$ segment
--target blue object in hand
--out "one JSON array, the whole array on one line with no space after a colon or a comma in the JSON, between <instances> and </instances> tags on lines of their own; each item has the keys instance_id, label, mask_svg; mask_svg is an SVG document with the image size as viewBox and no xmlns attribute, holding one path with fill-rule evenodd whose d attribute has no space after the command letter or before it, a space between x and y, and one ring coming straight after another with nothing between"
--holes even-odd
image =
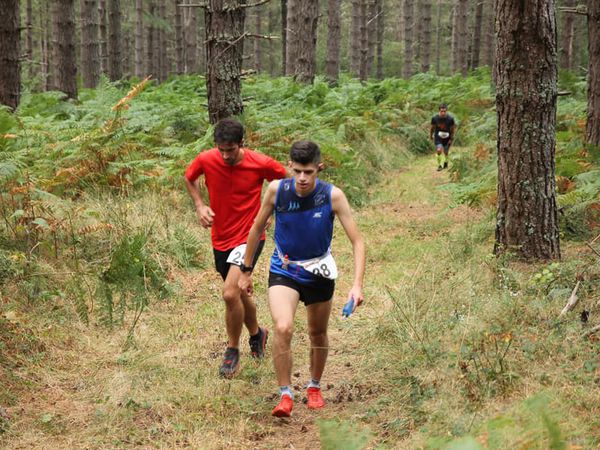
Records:
<instances>
[{"instance_id":1,"label":"blue object in hand","mask_svg":"<svg viewBox=\"0 0 600 450\"><path fill-rule=\"evenodd\" d=\"M347 318L348 317L352 314L354 307L354 299L352 296L346 303L342 311L342 316Z\"/></svg>"}]
</instances>

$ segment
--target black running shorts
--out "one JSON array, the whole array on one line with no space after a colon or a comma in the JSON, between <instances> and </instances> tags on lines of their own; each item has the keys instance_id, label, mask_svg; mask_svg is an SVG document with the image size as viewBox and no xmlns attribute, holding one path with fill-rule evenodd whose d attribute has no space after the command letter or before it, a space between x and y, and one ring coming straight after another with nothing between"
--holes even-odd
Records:
<instances>
[{"instance_id":1,"label":"black running shorts","mask_svg":"<svg viewBox=\"0 0 600 450\"><path fill-rule=\"evenodd\" d=\"M231 263L228 263L227 260L229 256L235 247L224 251L217 250L213 248L214 257L215 263L215 267L218 273L222 276L223 280L225 280L227 276ZM256 265L258 259L261 253L265 243L265 240L260 240L257 249L255 253L254 258L252 265ZM240 254L239 263L235 265L240 265L243 261Z\"/></svg>"},{"instance_id":2,"label":"black running shorts","mask_svg":"<svg viewBox=\"0 0 600 450\"><path fill-rule=\"evenodd\" d=\"M298 292L300 296L300 300L307 306L311 304L328 301L332 299L335 287L335 282L336 281L324 278L320 278L311 284L302 284L290 278L270 272L269 274L268 287L280 285L288 287Z\"/></svg>"}]
</instances>

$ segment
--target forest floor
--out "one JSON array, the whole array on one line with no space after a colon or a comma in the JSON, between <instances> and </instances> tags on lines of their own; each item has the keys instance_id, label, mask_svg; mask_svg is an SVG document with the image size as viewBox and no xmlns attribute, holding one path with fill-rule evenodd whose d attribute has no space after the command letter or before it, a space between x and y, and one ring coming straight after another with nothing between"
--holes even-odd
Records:
<instances>
[{"instance_id":1,"label":"forest floor","mask_svg":"<svg viewBox=\"0 0 600 450\"><path fill-rule=\"evenodd\" d=\"M36 359L32 338L27 344L31 354L15 367L15 376L24 381L14 391L15 405L0 410L9 426L0 437L0 447L9 449L158 448L304 449L325 448L441 448L430 436L452 437L470 434L487 447L490 433L482 424L544 389L540 386L556 386L564 380L549 367L558 363L550 358L531 369L531 378L520 372L521 382L492 395L491 388L511 384L503 372L483 387L467 366L459 368L447 359L437 363L438 354L449 348L459 353L475 328L483 330L477 304L481 294L473 280L487 283L493 277L483 261L491 249L491 217L485 210L452 204L448 172L436 172L433 158L420 158L407 162L407 166L387 174L383 182L373 188L368 206L356 211L357 222L366 239L368 255L364 305L348 320L341 320L341 310L352 281L352 251L340 227L336 225L334 251L340 270L330 325L330 354L322 384L327 405L322 411L309 411L303 402L305 385L309 376L305 309L299 306L293 343L295 406L292 419L271 418L277 390L269 348L265 361L251 361L244 330L241 371L234 380L219 379L217 373L226 341L219 276L208 263L204 269L183 270L171 276L180 286L179 296L169 301L153 302L136 328L134 345L124 349L126 329L109 332L102 327L38 320L22 311L6 317L17 334L33 336L43 355ZM574 448L586 448L588 442L599 442L598 430L593 431L600 415L598 395L591 392L580 395L550 395L550 405L558 403L570 418L562 430ZM254 279L260 322L270 328L271 322L266 302L266 276L272 242L269 238ZM545 448L549 441L544 427L532 426L511 438L515 448ZM507 349L514 373L528 364ZM450 319L468 331L448 335L444 329ZM480 242L469 241L466 232L487 230ZM599 378L600 366L594 365L586 368L590 380ZM593 387L593 381L585 381L582 387ZM566 389L577 390L578 380ZM465 397L474 400L465 406Z\"/></svg>"}]
</instances>

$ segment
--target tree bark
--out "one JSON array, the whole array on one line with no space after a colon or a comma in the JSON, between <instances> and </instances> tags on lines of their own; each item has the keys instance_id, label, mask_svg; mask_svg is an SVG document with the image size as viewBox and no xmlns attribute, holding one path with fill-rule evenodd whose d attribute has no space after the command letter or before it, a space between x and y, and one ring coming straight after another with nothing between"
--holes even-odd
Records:
<instances>
[{"instance_id":1,"label":"tree bark","mask_svg":"<svg viewBox=\"0 0 600 450\"><path fill-rule=\"evenodd\" d=\"M136 21L135 44L135 73L136 77L140 78L144 78L144 40L143 7L143 0L136 0Z\"/></svg>"},{"instance_id":2,"label":"tree bark","mask_svg":"<svg viewBox=\"0 0 600 450\"><path fill-rule=\"evenodd\" d=\"M413 22L413 13L414 7L413 0L404 0L403 14L404 20L404 53L403 76L405 78L410 78L413 73Z\"/></svg>"},{"instance_id":3,"label":"tree bark","mask_svg":"<svg viewBox=\"0 0 600 450\"><path fill-rule=\"evenodd\" d=\"M318 0L298 0L298 7L296 25L297 23L297 33L296 37L297 43L297 57L294 74L296 80L301 83L312 83L316 73L316 56L317 30L319 10L319 4Z\"/></svg>"},{"instance_id":4,"label":"tree bark","mask_svg":"<svg viewBox=\"0 0 600 450\"><path fill-rule=\"evenodd\" d=\"M145 34L146 48L145 46L146 57L144 62L145 68L146 76L156 76L156 73L154 71L154 61L155 57L154 52L154 37L153 26L149 20L145 27ZM153 11L153 4L151 1L148 5L148 15L152 17Z\"/></svg>"},{"instance_id":5,"label":"tree bark","mask_svg":"<svg viewBox=\"0 0 600 450\"><path fill-rule=\"evenodd\" d=\"M484 7L484 15L485 19L484 21L485 25L483 35L483 55L482 64L493 68L494 63L495 41L495 23L494 0L485 0Z\"/></svg>"},{"instance_id":6,"label":"tree bark","mask_svg":"<svg viewBox=\"0 0 600 450\"><path fill-rule=\"evenodd\" d=\"M361 17L361 0L352 0L350 44L350 71L353 75L358 76L360 72L361 38L361 24L363 20Z\"/></svg>"},{"instance_id":7,"label":"tree bark","mask_svg":"<svg viewBox=\"0 0 600 450\"><path fill-rule=\"evenodd\" d=\"M20 100L20 33L20 17L19 0L4 0L2 5L3 11L3 17L0 23L0 104L5 105L14 110L18 107Z\"/></svg>"},{"instance_id":8,"label":"tree bark","mask_svg":"<svg viewBox=\"0 0 600 450\"><path fill-rule=\"evenodd\" d=\"M588 0L587 4L588 14L588 52L589 56L588 71L588 96L587 115L586 138L588 143L600 148L600 2L597 0Z\"/></svg>"},{"instance_id":9,"label":"tree bark","mask_svg":"<svg viewBox=\"0 0 600 450\"><path fill-rule=\"evenodd\" d=\"M159 28L156 22L159 17L159 8L158 4L160 4L162 0L153 0L150 5L150 9L152 18L155 23L152 27L152 33L153 53L154 57L152 66L153 68L152 72L158 81L162 81L161 74L161 43L160 39L161 37Z\"/></svg>"},{"instance_id":10,"label":"tree bark","mask_svg":"<svg viewBox=\"0 0 600 450\"><path fill-rule=\"evenodd\" d=\"M421 0L420 11L421 34L419 38L420 42L420 47L421 71L425 73L429 71L430 67L431 41L431 11L432 7L431 0Z\"/></svg>"},{"instance_id":11,"label":"tree bark","mask_svg":"<svg viewBox=\"0 0 600 450\"><path fill-rule=\"evenodd\" d=\"M360 19L359 26L359 34L360 38L359 51L359 79L364 82L368 77L367 68L368 48L367 11L367 0L360 0L359 9L359 15Z\"/></svg>"},{"instance_id":12,"label":"tree bark","mask_svg":"<svg viewBox=\"0 0 600 450\"><path fill-rule=\"evenodd\" d=\"M99 37L98 0L81 0L80 8L81 12L81 67L83 86L86 88L95 88L98 84L100 76L100 60Z\"/></svg>"},{"instance_id":13,"label":"tree bark","mask_svg":"<svg viewBox=\"0 0 600 450\"><path fill-rule=\"evenodd\" d=\"M77 95L77 86L76 79L77 71L76 62L75 39L74 0L56 0L52 3L53 37L53 70L54 88L65 93L68 98L76 99Z\"/></svg>"},{"instance_id":14,"label":"tree bark","mask_svg":"<svg viewBox=\"0 0 600 450\"><path fill-rule=\"evenodd\" d=\"M458 72L459 70L464 77L468 74L468 48L468 31L467 24L468 5L468 0L456 0L454 11L453 35L453 72Z\"/></svg>"},{"instance_id":15,"label":"tree bark","mask_svg":"<svg viewBox=\"0 0 600 450\"><path fill-rule=\"evenodd\" d=\"M195 8L185 8L184 13L185 58L185 73L189 74L198 72L197 61L197 37L198 33L197 28L197 13Z\"/></svg>"},{"instance_id":16,"label":"tree bark","mask_svg":"<svg viewBox=\"0 0 600 450\"><path fill-rule=\"evenodd\" d=\"M27 0L26 5L26 57L28 64L28 74L31 79L35 73L33 59L34 44L33 31L33 7L32 0Z\"/></svg>"},{"instance_id":17,"label":"tree bark","mask_svg":"<svg viewBox=\"0 0 600 450\"><path fill-rule=\"evenodd\" d=\"M382 80L384 78L383 67L383 41L385 28L384 11L383 0L378 0L377 3L378 12L377 21L377 71L376 76L378 80Z\"/></svg>"},{"instance_id":18,"label":"tree bark","mask_svg":"<svg viewBox=\"0 0 600 450\"><path fill-rule=\"evenodd\" d=\"M100 62L101 72L107 74L109 70L108 55L108 36L107 13L106 4L107 0L99 0L98 10L99 14L100 32Z\"/></svg>"},{"instance_id":19,"label":"tree bark","mask_svg":"<svg viewBox=\"0 0 600 450\"><path fill-rule=\"evenodd\" d=\"M377 39L377 20L378 0L367 0L367 36L368 34L367 43L368 49L367 53L366 70L367 79L371 74L376 51Z\"/></svg>"},{"instance_id":20,"label":"tree bark","mask_svg":"<svg viewBox=\"0 0 600 450\"><path fill-rule=\"evenodd\" d=\"M437 4L436 19L436 73L440 76L441 64L441 54L440 56L441 50L441 1L443 0L438 0Z\"/></svg>"},{"instance_id":21,"label":"tree bark","mask_svg":"<svg viewBox=\"0 0 600 450\"><path fill-rule=\"evenodd\" d=\"M262 70L261 59L262 61L262 53L261 49L262 39L255 37L253 42L254 52L254 70L259 74ZM255 18L255 33L260 36L262 33L262 18L261 16L262 12L262 8L259 6L254 8Z\"/></svg>"},{"instance_id":22,"label":"tree bark","mask_svg":"<svg viewBox=\"0 0 600 450\"><path fill-rule=\"evenodd\" d=\"M182 9L178 5L180 2L180 0L174 0L175 10L175 42L176 64L176 74L183 74L185 69L184 59L183 57L184 53L183 48L183 36L182 13Z\"/></svg>"},{"instance_id":23,"label":"tree bark","mask_svg":"<svg viewBox=\"0 0 600 450\"><path fill-rule=\"evenodd\" d=\"M39 8L44 12L40 15L40 19L43 31L42 46L42 74L44 91L48 91L51 90L54 84L52 74L52 70L50 66L51 41L52 25L52 19L49 1Z\"/></svg>"},{"instance_id":24,"label":"tree bark","mask_svg":"<svg viewBox=\"0 0 600 450\"><path fill-rule=\"evenodd\" d=\"M241 74L243 55L243 42L245 14L244 0L209 0L209 5L205 12L207 65L207 86L209 121L214 124L221 119L242 114L243 110L243 104L241 94Z\"/></svg>"},{"instance_id":25,"label":"tree bark","mask_svg":"<svg viewBox=\"0 0 600 450\"><path fill-rule=\"evenodd\" d=\"M285 75L290 76L294 76L296 72L296 64L298 56L298 19L299 7L298 3L302 0L287 0L286 34L286 70Z\"/></svg>"},{"instance_id":26,"label":"tree bark","mask_svg":"<svg viewBox=\"0 0 600 450\"><path fill-rule=\"evenodd\" d=\"M275 69L275 52L274 39L269 39L268 44L268 49L269 73L272 77L276 76ZM275 33L275 14L271 5L268 5L268 35L272 37Z\"/></svg>"},{"instance_id":27,"label":"tree bark","mask_svg":"<svg viewBox=\"0 0 600 450\"><path fill-rule=\"evenodd\" d=\"M569 70L572 70L573 66L573 49L574 27L574 21L575 17L572 13L562 12L563 17L563 21L560 57L561 68ZM576 6L576 0L565 0L564 5L566 7L572 7Z\"/></svg>"},{"instance_id":28,"label":"tree bark","mask_svg":"<svg viewBox=\"0 0 600 450\"><path fill-rule=\"evenodd\" d=\"M341 29L341 0L328 0L328 20L327 25L328 33L327 48L326 71L326 76L331 83L335 83L338 81L340 66L340 51Z\"/></svg>"},{"instance_id":29,"label":"tree bark","mask_svg":"<svg viewBox=\"0 0 600 450\"><path fill-rule=\"evenodd\" d=\"M475 8L475 21L473 33L473 39L470 58L471 62L471 68L475 69L479 66L480 62L481 40L482 29L483 15L483 0L477 0Z\"/></svg>"},{"instance_id":30,"label":"tree bark","mask_svg":"<svg viewBox=\"0 0 600 450\"><path fill-rule=\"evenodd\" d=\"M281 0L281 31L282 53L282 70L281 74L284 76L287 75L287 28L288 26L287 21L288 13L287 0Z\"/></svg>"},{"instance_id":31,"label":"tree bark","mask_svg":"<svg viewBox=\"0 0 600 450\"><path fill-rule=\"evenodd\" d=\"M498 25L497 60L496 64L497 78L496 102L498 121L498 197L495 254L512 251L526 259L552 259L560 257L559 236L556 201L555 174L555 132L557 89L557 67L556 30L554 0L529 0L525 2L510 0L498 0L496 21Z\"/></svg>"},{"instance_id":32,"label":"tree bark","mask_svg":"<svg viewBox=\"0 0 600 450\"><path fill-rule=\"evenodd\" d=\"M161 20L161 25L159 28L160 54L160 78L161 82L165 82L168 77L170 70L170 65L169 56L167 51L169 46L168 45L167 35L165 25L167 22L166 3L164 0L159 2L159 8L158 12Z\"/></svg>"}]
</instances>

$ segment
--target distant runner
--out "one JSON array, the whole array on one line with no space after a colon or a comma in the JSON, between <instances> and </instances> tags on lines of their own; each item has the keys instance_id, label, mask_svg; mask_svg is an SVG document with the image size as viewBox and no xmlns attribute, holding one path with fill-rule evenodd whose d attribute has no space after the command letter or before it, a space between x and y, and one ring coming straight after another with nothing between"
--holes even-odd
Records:
<instances>
[{"instance_id":1,"label":"distant runner","mask_svg":"<svg viewBox=\"0 0 600 450\"><path fill-rule=\"evenodd\" d=\"M448 154L455 133L456 125L453 117L447 113L447 104L441 104L439 108L439 113L433 116L431 122L430 135L430 139L433 139L436 149L438 166L437 170L440 171L448 167Z\"/></svg>"},{"instance_id":2,"label":"distant runner","mask_svg":"<svg viewBox=\"0 0 600 450\"><path fill-rule=\"evenodd\" d=\"M243 126L235 119L224 119L216 125L214 131L215 148L200 153L189 166L185 173L185 181L187 189L194 202L198 219L203 228L210 228L216 269L224 280L222 295L226 306L225 319L228 338L228 345L219 371L221 376L229 378L234 376L239 367L239 342L243 323L250 333L249 343L253 358L263 358L268 332L266 328L259 327L256 315L256 307L250 295L245 291L240 291L238 281L248 233L260 208L260 200L263 182L286 177L286 169L278 162L267 156L243 147ZM210 205L204 203L199 191L199 175L203 175L208 190ZM265 234L260 237L252 264L256 263L264 244Z\"/></svg>"},{"instance_id":3,"label":"distant runner","mask_svg":"<svg viewBox=\"0 0 600 450\"><path fill-rule=\"evenodd\" d=\"M344 194L339 188L318 179L318 174L322 169L320 149L314 142L300 140L292 145L290 153L290 167L294 178L271 182L263 199L263 203L248 237L247 251L238 285L242 291L252 292L252 256L259 245L259 240L270 216L275 212L275 250L272 256L269 278L269 304L274 324L275 334L272 352L279 387L280 401L271 414L278 417L291 417L294 396L291 387L292 358L291 351L294 317L299 301L304 302L307 311L308 329L311 344L310 359L311 380L307 387L308 408L315 409L325 407L320 387L320 381L325 367L329 344L327 332L337 274L336 264L330 252L334 219L336 214L353 246L354 262L354 281L347 298L353 298L352 311L363 302L363 280L365 268L365 244L352 216L349 204Z\"/></svg>"}]
</instances>

